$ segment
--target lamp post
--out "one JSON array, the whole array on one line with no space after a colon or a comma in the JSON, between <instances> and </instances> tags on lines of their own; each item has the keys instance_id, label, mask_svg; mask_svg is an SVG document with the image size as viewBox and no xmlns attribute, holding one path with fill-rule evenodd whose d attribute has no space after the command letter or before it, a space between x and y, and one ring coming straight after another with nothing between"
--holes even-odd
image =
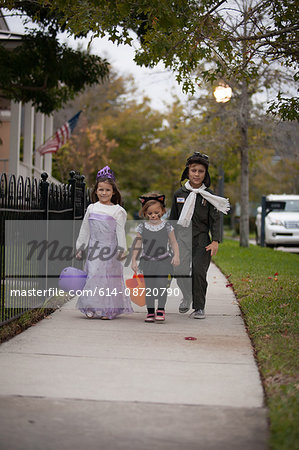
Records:
<instances>
[{"instance_id":1,"label":"lamp post","mask_svg":"<svg viewBox=\"0 0 299 450\"><path fill-rule=\"evenodd\" d=\"M214 88L213 94L217 103L226 103L230 101L232 94L232 90L228 85L222 84L220 84ZM219 195L223 197L224 195L224 176L223 161L223 157L221 154L221 163L219 169L219 177L218 190ZM223 213L220 213L220 236L222 242L223 240ZM224 129L223 131L221 134L224 134Z\"/></svg>"}]
</instances>

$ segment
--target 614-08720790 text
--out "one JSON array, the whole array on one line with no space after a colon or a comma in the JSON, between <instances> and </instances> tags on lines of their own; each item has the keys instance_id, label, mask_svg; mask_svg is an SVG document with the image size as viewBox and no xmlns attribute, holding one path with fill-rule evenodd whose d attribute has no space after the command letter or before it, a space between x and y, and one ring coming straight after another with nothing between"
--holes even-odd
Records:
<instances>
[{"instance_id":1,"label":"614-08720790 text","mask_svg":"<svg viewBox=\"0 0 299 450\"><path fill-rule=\"evenodd\" d=\"M131 291L127 288L125 288L124 292L126 296L127 295L133 294L133 296L146 295L146 296L155 295L155 296L162 295L167 291L167 295L171 295L178 296L180 295L180 291L179 288L152 288L154 289L148 288L133 288ZM103 296L115 296L119 294L123 294L123 291L119 292L115 288L110 290L109 288L98 288L97 291L98 295Z\"/></svg>"}]
</instances>

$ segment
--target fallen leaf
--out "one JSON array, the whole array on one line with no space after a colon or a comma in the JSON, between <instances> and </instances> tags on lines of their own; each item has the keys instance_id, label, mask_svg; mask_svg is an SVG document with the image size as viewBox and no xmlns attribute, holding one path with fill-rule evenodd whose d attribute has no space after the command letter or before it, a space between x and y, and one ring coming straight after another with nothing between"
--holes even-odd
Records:
<instances>
[{"instance_id":1,"label":"fallen leaf","mask_svg":"<svg viewBox=\"0 0 299 450\"><path fill-rule=\"evenodd\" d=\"M183 338L186 340L197 340L197 338L192 336L188 336L188 337Z\"/></svg>"},{"instance_id":2,"label":"fallen leaf","mask_svg":"<svg viewBox=\"0 0 299 450\"><path fill-rule=\"evenodd\" d=\"M230 283L226 284L226 287L232 287L233 285L233 283Z\"/></svg>"}]
</instances>

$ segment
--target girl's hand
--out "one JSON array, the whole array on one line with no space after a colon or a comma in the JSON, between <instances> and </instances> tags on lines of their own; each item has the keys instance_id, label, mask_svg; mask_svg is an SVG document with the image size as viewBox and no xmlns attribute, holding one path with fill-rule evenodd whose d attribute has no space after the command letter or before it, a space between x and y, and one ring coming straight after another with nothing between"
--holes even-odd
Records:
<instances>
[{"instance_id":1,"label":"girl's hand","mask_svg":"<svg viewBox=\"0 0 299 450\"><path fill-rule=\"evenodd\" d=\"M128 251L123 250L125 249L120 248L117 252L117 259L120 261L122 261L126 259L128 255Z\"/></svg>"},{"instance_id":2,"label":"girl's hand","mask_svg":"<svg viewBox=\"0 0 299 450\"><path fill-rule=\"evenodd\" d=\"M219 245L218 242L219 241L212 241L209 245L205 247L206 249L206 251L211 251L211 256L216 255L218 250Z\"/></svg>"},{"instance_id":3,"label":"girl's hand","mask_svg":"<svg viewBox=\"0 0 299 450\"><path fill-rule=\"evenodd\" d=\"M132 262L131 267L132 269L135 273L136 275L138 271L138 266L136 262Z\"/></svg>"},{"instance_id":4,"label":"girl's hand","mask_svg":"<svg viewBox=\"0 0 299 450\"><path fill-rule=\"evenodd\" d=\"M180 259L178 255L174 255L172 259L171 264L175 266L179 266L180 262Z\"/></svg>"},{"instance_id":5,"label":"girl's hand","mask_svg":"<svg viewBox=\"0 0 299 450\"><path fill-rule=\"evenodd\" d=\"M81 250L77 252L75 257L77 258L75 259L81 260L82 258L82 251Z\"/></svg>"}]
</instances>

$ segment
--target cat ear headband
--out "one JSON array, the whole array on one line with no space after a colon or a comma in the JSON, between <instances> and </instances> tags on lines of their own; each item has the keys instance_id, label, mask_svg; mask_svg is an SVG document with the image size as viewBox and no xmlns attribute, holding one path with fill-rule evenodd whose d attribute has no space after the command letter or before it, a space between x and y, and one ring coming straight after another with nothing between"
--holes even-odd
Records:
<instances>
[{"instance_id":1,"label":"cat ear headband","mask_svg":"<svg viewBox=\"0 0 299 450\"><path fill-rule=\"evenodd\" d=\"M151 200L158 201L162 204L163 207L165 207L165 195L161 195L157 196L141 196L140 195L139 200L142 204L143 207L145 205L147 201Z\"/></svg>"}]
</instances>

